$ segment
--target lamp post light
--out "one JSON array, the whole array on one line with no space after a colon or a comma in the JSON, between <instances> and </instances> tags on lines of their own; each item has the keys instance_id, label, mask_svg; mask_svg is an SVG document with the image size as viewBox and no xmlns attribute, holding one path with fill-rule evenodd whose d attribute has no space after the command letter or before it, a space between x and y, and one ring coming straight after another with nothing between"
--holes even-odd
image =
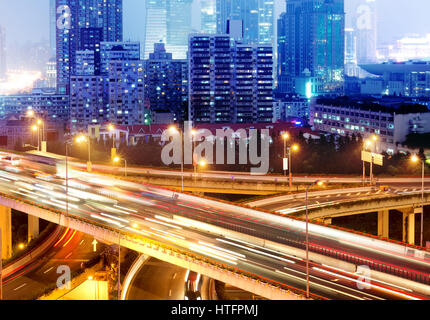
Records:
<instances>
[{"instance_id":1,"label":"lamp post light","mask_svg":"<svg viewBox=\"0 0 430 320\"><path fill-rule=\"evenodd\" d=\"M306 241L305 239L306 247L306 296L308 299L310 294L309 283L309 237L308 226L309 222L308 215L308 192L310 188L316 185L321 186L325 183L321 180L317 180L307 187L306 192L306 203L305 201L306 209Z\"/></svg>"},{"instance_id":2,"label":"lamp post light","mask_svg":"<svg viewBox=\"0 0 430 320\"><path fill-rule=\"evenodd\" d=\"M414 155L411 157L411 161L414 163L421 162L422 168L422 175L421 192L421 196L422 208L421 217L420 236L420 244L422 248L423 246L423 237L424 211L424 192L425 172L425 163L423 159L416 155Z\"/></svg>"}]
</instances>

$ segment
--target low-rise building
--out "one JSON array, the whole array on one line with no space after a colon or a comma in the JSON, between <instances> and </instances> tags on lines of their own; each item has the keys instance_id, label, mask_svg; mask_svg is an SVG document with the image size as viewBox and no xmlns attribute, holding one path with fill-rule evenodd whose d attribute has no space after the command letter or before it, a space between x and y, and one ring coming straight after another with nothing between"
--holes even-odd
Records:
<instances>
[{"instance_id":1,"label":"low-rise building","mask_svg":"<svg viewBox=\"0 0 430 320\"><path fill-rule=\"evenodd\" d=\"M360 135L365 139L375 134L379 136L378 145L379 151L386 151L389 153L397 152L397 145L403 143L406 139L407 135L411 133L421 133L430 132L430 111L427 106L405 102L389 103L385 103L380 100L352 99L344 97L335 99L325 98L314 99L311 104L310 109L310 123L314 129L322 132L340 135Z\"/></svg>"}]
</instances>

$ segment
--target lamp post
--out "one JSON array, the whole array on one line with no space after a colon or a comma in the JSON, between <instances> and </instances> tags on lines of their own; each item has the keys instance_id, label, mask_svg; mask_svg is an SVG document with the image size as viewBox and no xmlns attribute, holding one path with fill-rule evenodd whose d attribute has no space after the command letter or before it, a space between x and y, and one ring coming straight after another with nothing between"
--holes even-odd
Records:
<instances>
[{"instance_id":1,"label":"lamp post","mask_svg":"<svg viewBox=\"0 0 430 320\"><path fill-rule=\"evenodd\" d=\"M37 135L37 141L38 145L37 146L37 150L40 151L40 140L39 129L37 125L33 125L31 128L33 132L35 132Z\"/></svg>"},{"instance_id":2,"label":"lamp post","mask_svg":"<svg viewBox=\"0 0 430 320\"><path fill-rule=\"evenodd\" d=\"M88 158L87 167L87 171L90 172L92 171L91 154L91 141L89 135L88 137L84 135L81 135L77 137L76 140L77 143L85 143L86 141L88 148Z\"/></svg>"},{"instance_id":3,"label":"lamp post","mask_svg":"<svg viewBox=\"0 0 430 320\"><path fill-rule=\"evenodd\" d=\"M420 244L422 248L423 246L423 230L424 218L423 220L424 214L424 191L425 171L425 163L423 159L416 155L414 155L411 157L411 161L415 163L420 162L421 162L422 168L422 174L421 193L421 197L422 207L421 218L420 237Z\"/></svg>"},{"instance_id":4,"label":"lamp post","mask_svg":"<svg viewBox=\"0 0 430 320\"><path fill-rule=\"evenodd\" d=\"M283 151L284 149L284 159L288 158L287 157L287 150L286 143L289 138L289 134L288 133L284 133L282 136L284 142L284 146ZM286 172L287 172L286 168L284 166L284 176L286 176Z\"/></svg>"},{"instance_id":5,"label":"lamp post","mask_svg":"<svg viewBox=\"0 0 430 320\"><path fill-rule=\"evenodd\" d=\"M184 137L183 132L181 129L177 128L174 126L173 126L169 128L170 132L174 134L179 134L181 139L181 192L185 191L184 190Z\"/></svg>"},{"instance_id":6,"label":"lamp post","mask_svg":"<svg viewBox=\"0 0 430 320\"><path fill-rule=\"evenodd\" d=\"M305 239L306 245L306 296L308 299L310 294L309 285L309 242L308 221L308 193L309 189L315 185L317 185L321 186L325 183L319 180L317 180L307 187L306 192L306 220L306 241Z\"/></svg>"},{"instance_id":7,"label":"lamp post","mask_svg":"<svg viewBox=\"0 0 430 320\"><path fill-rule=\"evenodd\" d=\"M126 178L127 176L127 160L125 159L121 159L120 157L115 157L113 160L114 163L118 163L122 160L124 161L124 170L125 168L124 173Z\"/></svg>"},{"instance_id":8,"label":"lamp post","mask_svg":"<svg viewBox=\"0 0 430 320\"><path fill-rule=\"evenodd\" d=\"M290 190L292 187L292 151L297 151L299 150L299 146L296 144L288 148L289 162L289 184Z\"/></svg>"},{"instance_id":9,"label":"lamp post","mask_svg":"<svg viewBox=\"0 0 430 320\"><path fill-rule=\"evenodd\" d=\"M195 144L195 138L197 134L197 131L194 129L191 130L191 131L193 146L193 158L194 176L194 181L196 181L197 175L197 162L194 156Z\"/></svg>"}]
</instances>

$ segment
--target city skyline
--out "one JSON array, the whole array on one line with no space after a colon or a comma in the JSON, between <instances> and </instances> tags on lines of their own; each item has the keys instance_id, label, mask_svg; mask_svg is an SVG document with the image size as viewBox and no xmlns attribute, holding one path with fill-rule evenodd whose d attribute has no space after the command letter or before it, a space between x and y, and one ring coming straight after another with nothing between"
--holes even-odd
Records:
<instances>
[{"instance_id":1,"label":"city skyline","mask_svg":"<svg viewBox=\"0 0 430 320\"><path fill-rule=\"evenodd\" d=\"M6 30L9 36L7 42L8 46L19 40L21 44L30 41L37 42L42 40L49 41L49 0L40 0L37 4L30 0L20 0L11 2L0 2L0 23ZM411 33L426 34L430 28L430 22L427 18L427 13L430 9L430 3L426 0L410 0L415 4L395 2L388 0L379 0L377 6L379 14L378 19L378 37L384 42L391 41ZM124 40L143 41L144 37L144 22L143 18L145 11L145 7L142 0L126 0L124 3ZM352 11L361 0L345 0L346 16L346 27L351 27L351 21ZM193 27L199 26L200 22L200 17L196 17L199 7L200 0L194 0L193 7ZM285 9L284 1L275 0L275 18L277 19ZM409 23L406 25L397 23L399 19L405 18ZM408 19L406 18L414 13L414 19ZM383 16L379 13L383 12ZM26 8L29 10L22 10Z\"/></svg>"}]
</instances>

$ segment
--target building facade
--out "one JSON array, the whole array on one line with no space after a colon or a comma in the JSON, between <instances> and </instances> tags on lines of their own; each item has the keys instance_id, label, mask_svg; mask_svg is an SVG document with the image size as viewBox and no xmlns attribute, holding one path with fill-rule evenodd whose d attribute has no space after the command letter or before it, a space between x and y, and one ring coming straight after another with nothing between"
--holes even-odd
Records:
<instances>
[{"instance_id":1,"label":"building facade","mask_svg":"<svg viewBox=\"0 0 430 320\"><path fill-rule=\"evenodd\" d=\"M228 20L241 20L243 23L243 41L247 44L272 44L274 35L274 0L216 0L216 8L217 30L217 34L227 34Z\"/></svg>"},{"instance_id":2,"label":"building facade","mask_svg":"<svg viewBox=\"0 0 430 320\"><path fill-rule=\"evenodd\" d=\"M173 113L173 121L182 122L187 116L186 112L188 101L188 60L182 60L172 59L172 54L167 52L163 43L156 43L154 46L154 52L149 54L149 59L145 60L145 98L148 102L152 114L157 113Z\"/></svg>"},{"instance_id":3,"label":"building facade","mask_svg":"<svg viewBox=\"0 0 430 320\"><path fill-rule=\"evenodd\" d=\"M6 38L5 29L0 26L0 79L4 79L6 76L7 69L6 60Z\"/></svg>"},{"instance_id":4,"label":"building facade","mask_svg":"<svg viewBox=\"0 0 430 320\"><path fill-rule=\"evenodd\" d=\"M312 77L319 78L322 85L320 93L342 93L343 88L345 55L345 23L344 0L287 0L286 12L282 14L278 22L278 91L285 93L295 93L294 78L302 75L305 70L309 71Z\"/></svg>"},{"instance_id":5,"label":"building facade","mask_svg":"<svg viewBox=\"0 0 430 320\"><path fill-rule=\"evenodd\" d=\"M391 153L397 152L397 145L403 143L406 139L407 135L411 133L424 133L430 131L430 112L426 106L418 106L414 105L409 107L399 109L387 107L376 104L372 106L348 102L341 102L334 100L322 100L318 99L313 101L310 107L310 124L316 130L328 133L340 135L360 135L364 138L368 138L375 134L379 136L378 143L379 152L384 151Z\"/></svg>"},{"instance_id":6,"label":"building facade","mask_svg":"<svg viewBox=\"0 0 430 320\"><path fill-rule=\"evenodd\" d=\"M76 64L76 52L80 50L93 49L97 46L97 41L122 41L122 0L56 0L57 13L56 18L57 23L56 30L56 48L57 70L57 92L63 94L68 93L70 88L70 76L75 74Z\"/></svg>"},{"instance_id":7,"label":"building facade","mask_svg":"<svg viewBox=\"0 0 430 320\"><path fill-rule=\"evenodd\" d=\"M39 114L46 114L46 117L50 119L66 122L69 118L69 96L56 94L42 89L34 89L31 94L12 95L0 96L0 118L4 118L11 114L25 114L28 109L32 109Z\"/></svg>"},{"instance_id":8,"label":"building facade","mask_svg":"<svg viewBox=\"0 0 430 320\"><path fill-rule=\"evenodd\" d=\"M246 45L235 42L229 35L201 35L190 35L189 54L189 119L197 123L235 123L258 122L271 122L273 117L273 79L272 75L273 61L271 46Z\"/></svg>"}]
</instances>

